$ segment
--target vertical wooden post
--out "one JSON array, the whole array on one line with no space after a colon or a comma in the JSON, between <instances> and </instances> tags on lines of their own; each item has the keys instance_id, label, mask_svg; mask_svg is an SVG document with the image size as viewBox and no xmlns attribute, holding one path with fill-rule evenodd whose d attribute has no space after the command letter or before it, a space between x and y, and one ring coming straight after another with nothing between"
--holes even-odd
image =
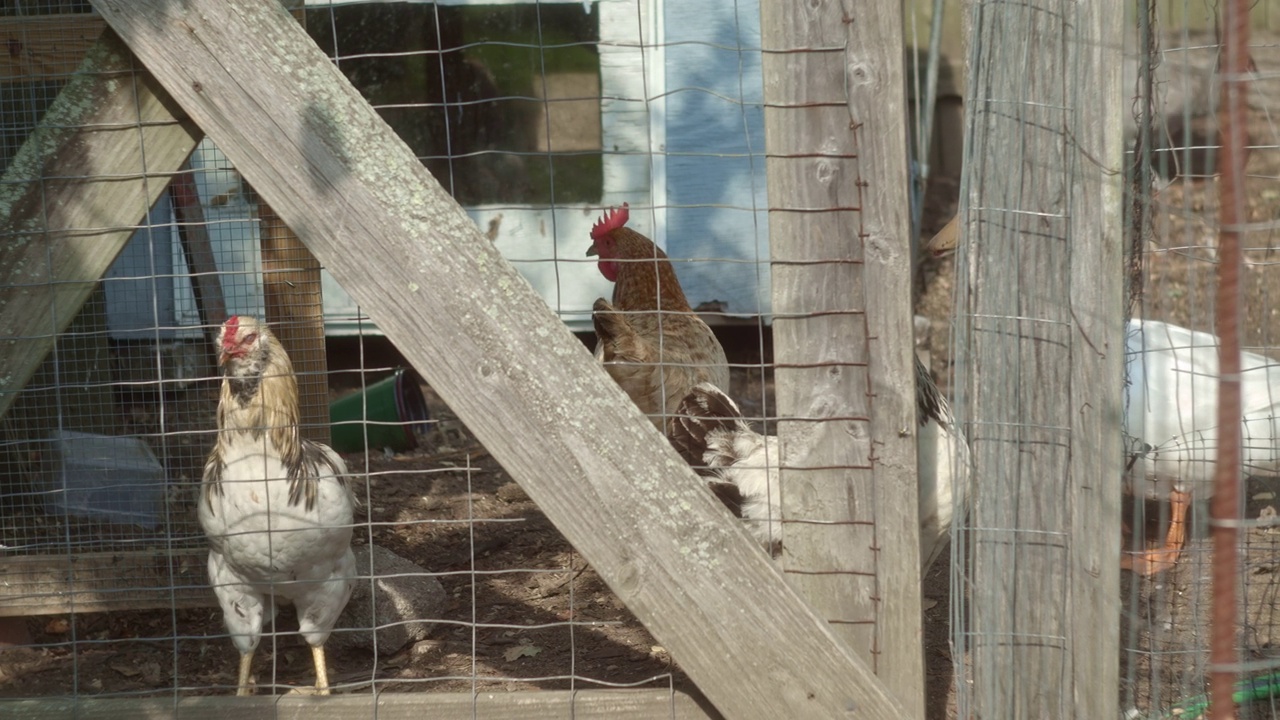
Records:
<instances>
[{"instance_id":1,"label":"vertical wooden post","mask_svg":"<svg viewBox=\"0 0 1280 720\"><path fill-rule=\"evenodd\" d=\"M290 356L298 381L301 423L304 437L328 444L330 440L327 364L320 264L302 242L265 202L259 201L263 285L266 319ZM303 21L303 11L296 0L283 0L299 23Z\"/></svg>"},{"instance_id":2,"label":"vertical wooden post","mask_svg":"<svg viewBox=\"0 0 1280 720\"><path fill-rule=\"evenodd\" d=\"M328 384L320 264L301 241L265 203L259 202L264 295L266 319L291 358L298 381L301 423L304 437L318 442L329 443Z\"/></svg>"},{"instance_id":3,"label":"vertical wooden post","mask_svg":"<svg viewBox=\"0 0 1280 720\"><path fill-rule=\"evenodd\" d=\"M772 0L761 3L770 240L772 266L778 431L782 442L783 560L788 579L851 648L867 660L909 717L923 717L918 518L915 467L915 406L910 288L910 238L901 7L897 3L859 4L850 18L841 2Z\"/></svg>"},{"instance_id":4,"label":"vertical wooden post","mask_svg":"<svg viewBox=\"0 0 1280 720\"><path fill-rule=\"evenodd\" d=\"M972 663L960 691L960 715L980 718L1118 717L1119 554L1122 463L1120 398L1125 347L1122 308L1122 221L1121 58L1124 7L1113 2L1052 0L1032 6L983 1L973 5L966 147L969 194L962 200L964 242L957 260L956 412L969 430L974 467L972 515L967 533L974 561L961 569L970 594L966 625L956 637Z\"/></svg>"}]
</instances>

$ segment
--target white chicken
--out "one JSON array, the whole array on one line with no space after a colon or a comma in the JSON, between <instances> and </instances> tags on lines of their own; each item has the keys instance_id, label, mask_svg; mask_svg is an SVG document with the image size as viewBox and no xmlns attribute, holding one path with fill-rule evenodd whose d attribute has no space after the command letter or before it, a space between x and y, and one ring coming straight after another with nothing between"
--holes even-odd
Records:
<instances>
[{"instance_id":1,"label":"white chicken","mask_svg":"<svg viewBox=\"0 0 1280 720\"><path fill-rule=\"evenodd\" d=\"M921 544L921 576L927 571L947 546L951 528L958 515L961 520L968 514L971 462L968 441L955 425L950 405L934 383L927 368L915 357L918 434L917 441L918 504Z\"/></svg>"},{"instance_id":2,"label":"white chicken","mask_svg":"<svg viewBox=\"0 0 1280 720\"><path fill-rule=\"evenodd\" d=\"M745 422L736 403L712 383L702 383L694 387L681 403L668 438L690 465L719 479L711 488L724 503L748 524L751 533L773 555L781 548L781 500L778 467L780 463L778 437L758 434ZM954 427L950 408L919 359L915 360L917 415L920 429L917 447L921 570L922 576L945 549L956 513L963 515L968 507L969 449L963 435Z\"/></svg>"},{"instance_id":3,"label":"white chicken","mask_svg":"<svg viewBox=\"0 0 1280 720\"><path fill-rule=\"evenodd\" d=\"M779 474L779 442L777 436L757 434L745 421L737 404L713 384L704 382L693 387L681 402L668 432L669 441L694 469L718 479L710 484L711 489L736 516L744 519L750 532L772 556L781 549L781 524Z\"/></svg>"},{"instance_id":4,"label":"white chicken","mask_svg":"<svg viewBox=\"0 0 1280 720\"><path fill-rule=\"evenodd\" d=\"M237 695L248 695L252 660L260 639L264 620L272 620L280 603L296 606L301 635L312 648L318 694L328 694L329 686L323 647L350 596L356 572L351 542L354 500L347 483L345 462L329 447L300 437L297 383L288 355L267 327L252 317L233 316L224 323L218 335L219 364L225 369L217 412L218 438L204 468L199 520L210 542L209 577L224 615L224 622L240 655Z\"/></svg>"},{"instance_id":5,"label":"white chicken","mask_svg":"<svg viewBox=\"0 0 1280 720\"><path fill-rule=\"evenodd\" d=\"M1213 480L1217 448L1217 412L1219 373L1218 337L1159 321L1130 319L1126 334L1125 432L1133 451L1128 460L1127 480L1135 497L1157 500L1169 497L1171 505L1170 522L1163 547L1122 555L1122 567L1147 576L1172 568L1186 540L1186 518L1193 494L1205 494ZM1242 470L1244 475L1280 475L1280 362L1246 351L1242 355Z\"/></svg>"},{"instance_id":6,"label":"white chicken","mask_svg":"<svg viewBox=\"0 0 1280 720\"><path fill-rule=\"evenodd\" d=\"M1193 495L1212 483L1217 454L1217 412L1219 376L1218 337L1155 320L1131 319L1126 328L1126 385L1124 389L1124 431L1127 449L1126 478L1130 492L1137 498L1171 501L1170 521L1163 546L1121 555L1121 568L1149 576L1172 568L1186 540L1186 520ZM1280 398L1280 363L1260 354L1243 352L1241 360L1242 434L1242 472L1246 475L1280 475ZM957 249L960 240L958 215L924 246L925 252L939 258Z\"/></svg>"}]
</instances>

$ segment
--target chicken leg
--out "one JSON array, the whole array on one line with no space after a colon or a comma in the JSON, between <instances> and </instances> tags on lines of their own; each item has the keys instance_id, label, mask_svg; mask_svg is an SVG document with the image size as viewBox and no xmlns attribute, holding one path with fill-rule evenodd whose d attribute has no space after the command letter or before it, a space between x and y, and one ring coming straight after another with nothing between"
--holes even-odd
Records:
<instances>
[{"instance_id":1,"label":"chicken leg","mask_svg":"<svg viewBox=\"0 0 1280 720\"><path fill-rule=\"evenodd\" d=\"M251 649L249 652L241 654L240 658L237 696L248 696L253 694L249 684L252 661L254 654Z\"/></svg>"},{"instance_id":2,"label":"chicken leg","mask_svg":"<svg viewBox=\"0 0 1280 720\"><path fill-rule=\"evenodd\" d=\"M327 674L327 669L323 645L312 646L312 651L313 659L316 671L316 682L315 686L318 694L328 696L330 692Z\"/></svg>"},{"instance_id":3,"label":"chicken leg","mask_svg":"<svg viewBox=\"0 0 1280 720\"><path fill-rule=\"evenodd\" d=\"M1174 566L1186 541L1186 518L1190 507L1191 493L1174 490L1170 494L1171 513L1169 526L1164 547L1137 553L1123 552L1121 560L1121 568L1148 577L1170 569Z\"/></svg>"}]
</instances>

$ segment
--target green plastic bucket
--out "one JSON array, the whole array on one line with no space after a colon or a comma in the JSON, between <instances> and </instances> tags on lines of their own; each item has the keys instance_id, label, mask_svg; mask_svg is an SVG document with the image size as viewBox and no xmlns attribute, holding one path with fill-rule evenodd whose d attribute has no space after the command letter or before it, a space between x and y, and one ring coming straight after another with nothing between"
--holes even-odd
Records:
<instances>
[{"instance_id":1,"label":"green plastic bucket","mask_svg":"<svg viewBox=\"0 0 1280 720\"><path fill-rule=\"evenodd\" d=\"M419 434L426 432L429 415L425 399L420 388L420 380L415 372L400 367L392 375L351 394L333 401L330 405L331 437L333 449L343 453L363 451L367 447L376 449L387 448L400 452L413 449L417 446Z\"/></svg>"}]
</instances>

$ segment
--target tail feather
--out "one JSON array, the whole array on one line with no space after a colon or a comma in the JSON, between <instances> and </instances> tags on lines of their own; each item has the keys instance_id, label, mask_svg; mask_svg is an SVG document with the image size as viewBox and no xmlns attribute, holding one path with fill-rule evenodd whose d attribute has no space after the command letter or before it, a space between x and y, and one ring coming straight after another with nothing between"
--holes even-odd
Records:
<instances>
[{"instance_id":1,"label":"tail feather","mask_svg":"<svg viewBox=\"0 0 1280 720\"><path fill-rule=\"evenodd\" d=\"M693 388L681 402L669 428L668 439L685 461L703 475L712 474L707 468L724 466L732 462L709 461L706 454L722 451L726 446L723 440L732 433L745 426L738 405L717 387L709 383L700 383Z\"/></svg>"},{"instance_id":2,"label":"tail feather","mask_svg":"<svg viewBox=\"0 0 1280 720\"><path fill-rule=\"evenodd\" d=\"M917 409L917 417L919 425L923 426L930 420L936 422L941 428L948 429L952 422L951 412L948 403L934 382L928 370L913 352L915 370Z\"/></svg>"},{"instance_id":3,"label":"tail feather","mask_svg":"<svg viewBox=\"0 0 1280 720\"><path fill-rule=\"evenodd\" d=\"M617 313L609 302L602 298L598 298L593 305L592 317L594 329L597 336L597 354L601 354L601 359L606 362L615 360L620 347L624 345L631 345L635 339L636 332L626 320L624 315Z\"/></svg>"},{"instance_id":4,"label":"tail feather","mask_svg":"<svg viewBox=\"0 0 1280 720\"><path fill-rule=\"evenodd\" d=\"M708 486L712 493L738 518L743 518L743 495L737 483L721 481L709 481Z\"/></svg>"}]
</instances>

